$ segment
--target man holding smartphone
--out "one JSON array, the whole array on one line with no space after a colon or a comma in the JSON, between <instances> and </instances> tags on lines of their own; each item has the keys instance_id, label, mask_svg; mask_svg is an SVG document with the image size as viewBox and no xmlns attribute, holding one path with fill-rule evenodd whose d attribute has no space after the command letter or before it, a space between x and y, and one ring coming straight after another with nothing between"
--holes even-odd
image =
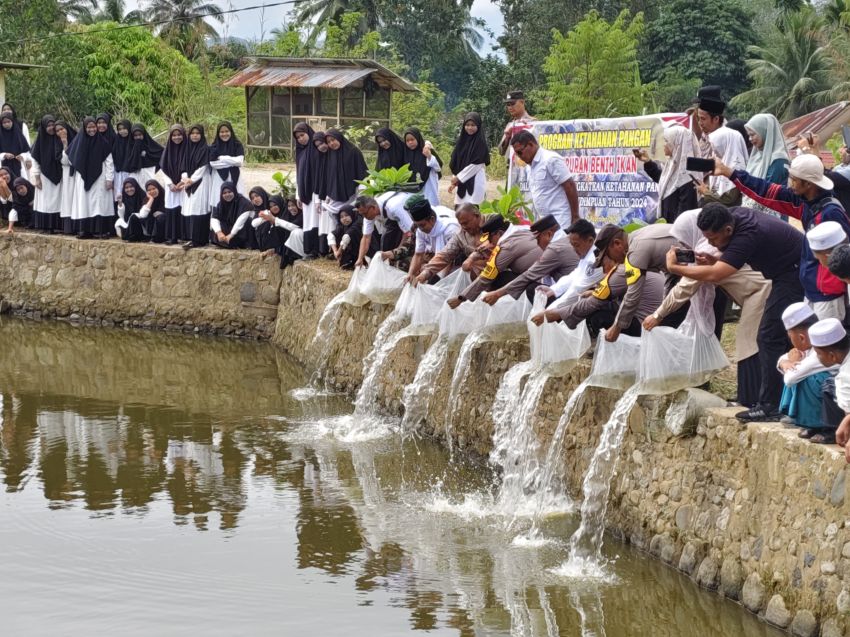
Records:
<instances>
[{"instance_id":1,"label":"man holding smartphone","mask_svg":"<svg viewBox=\"0 0 850 637\"><path fill-rule=\"evenodd\" d=\"M787 223L775 217L742 207L730 208L718 203L710 203L703 208L697 219L697 225L711 245L722 253L719 257L703 254L696 255L697 265L685 265L678 263L675 249L670 249L666 256L666 268L669 273L711 283L718 283L734 274L746 264L772 282L771 292L767 298L758 333L759 358L762 374L758 405L735 415L742 422L772 422L782 418L778 408L783 382L776 366L778 360L790 347L782 318L783 312L790 304L804 300L799 274L800 253L805 242L802 234Z\"/></svg>"}]
</instances>

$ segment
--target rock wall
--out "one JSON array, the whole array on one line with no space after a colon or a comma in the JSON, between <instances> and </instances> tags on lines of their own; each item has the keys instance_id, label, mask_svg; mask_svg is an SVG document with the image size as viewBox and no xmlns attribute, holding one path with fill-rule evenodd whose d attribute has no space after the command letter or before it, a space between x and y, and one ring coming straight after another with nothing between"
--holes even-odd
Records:
<instances>
[{"instance_id":1,"label":"rock wall","mask_svg":"<svg viewBox=\"0 0 850 637\"><path fill-rule=\"evenodd\" d=\"M278 305L281 274L276 259L263 259L259 252L231 251L208 248L184 251L177 248L148 244L129 244L116 239L80 241L66 236L47 236L24 233L0 238L0 299L5 308L36 317L62 317L109 325L116 324L138 327L268 338L273 334Z\"/></svg>"}]
</instances>

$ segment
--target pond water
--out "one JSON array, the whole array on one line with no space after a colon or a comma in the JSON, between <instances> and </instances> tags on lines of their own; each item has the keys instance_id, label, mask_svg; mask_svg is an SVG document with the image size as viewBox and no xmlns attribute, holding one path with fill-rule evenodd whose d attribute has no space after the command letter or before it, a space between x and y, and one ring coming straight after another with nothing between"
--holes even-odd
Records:
<instances>
[{"instance_id":1,"label":"pond water","mask_svg":"<svg viewBox=\"0 0 850 637\"><path fill-rule=\"evenodd\" d=\"M577 516L548 518L545 535L563 540L544 544L518 541L523 525L491 514L495 477L485 465L456 453L451 463L445 449L426 440L401 441L398 437L334 436L352 410L350 400L303 390L308 375L302 366L267 344L98 329L4 318L0 323L0 613L3 635L334 635L395 636L400 634L649 637L778 636L740 607L700 589L687 578L609 537L604 552L615 561L602 580L573 580L551 572L564 561Z\"/></svg>"}]
</instances>

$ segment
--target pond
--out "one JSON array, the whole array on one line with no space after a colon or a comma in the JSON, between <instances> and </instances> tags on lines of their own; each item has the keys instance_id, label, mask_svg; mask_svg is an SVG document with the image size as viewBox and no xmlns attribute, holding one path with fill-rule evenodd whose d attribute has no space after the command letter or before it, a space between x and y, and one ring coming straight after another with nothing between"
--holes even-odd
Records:
<instances>
[{"instance_id":1,"label":"pond","mask_svg":"<svg viewBox=\"0 0 850 637\"><path fill-rule=\"evenodd\" d=\"M604 550L612 561L607 578L592 580L567 579L551 571L564 561L576 515L548 518L545 535L564 539L543 544L517 542L519 522L491 514L496 477L483 460L453 456L431 440L360 436L344 441L332 433L352 410L350 399L305 390L307 370L269 344L83 327L3 318L0 322L0 484L0 610L4 635L342 635L395 636L400 634L649 637L775 636L780 635L733 603L698 588L690 579L609 537Z\"/></svg>"}]
</instances>

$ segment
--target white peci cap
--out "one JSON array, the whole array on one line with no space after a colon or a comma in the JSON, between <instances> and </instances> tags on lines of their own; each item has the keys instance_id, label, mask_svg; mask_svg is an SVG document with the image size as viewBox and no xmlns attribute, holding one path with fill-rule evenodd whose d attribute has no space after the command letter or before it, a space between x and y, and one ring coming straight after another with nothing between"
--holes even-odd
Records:
<instances>
[{"instance_id":1,"label":"white peci cap","mask_svg":"<svg viewBox=\"0 0 850 637\"><path fill-rule=\"evenodd\" d=\"M806 233L806 238L811 249L817 251L829 250L839 245L847 240L847 236L843 228L838 222L832 221L824 221Z\"/></svg>"},{"instance_id":2,"label":"white peci cap","mask_svg":"<svg viewBox=\"0 0 850 637\"><path fill-rule=\"evenodd\" d=\"M814 311L806 302L798 302L790 305L784 310L781 317L786 330L791 329L816 316Z\"/></svg>"},{"instance_id":3,"label":"white peci cap","mask_svg":"<svg viewBox=\"0 0 850 637\"><path fill-rule=\"evenodd\" d=\"M824 347L832 345L842 340L846 335L846 330L838 319L834 318L828 318L815 323L809 330L809 339L812 345L816 347Z\"/></svg>"}]
</instances>

